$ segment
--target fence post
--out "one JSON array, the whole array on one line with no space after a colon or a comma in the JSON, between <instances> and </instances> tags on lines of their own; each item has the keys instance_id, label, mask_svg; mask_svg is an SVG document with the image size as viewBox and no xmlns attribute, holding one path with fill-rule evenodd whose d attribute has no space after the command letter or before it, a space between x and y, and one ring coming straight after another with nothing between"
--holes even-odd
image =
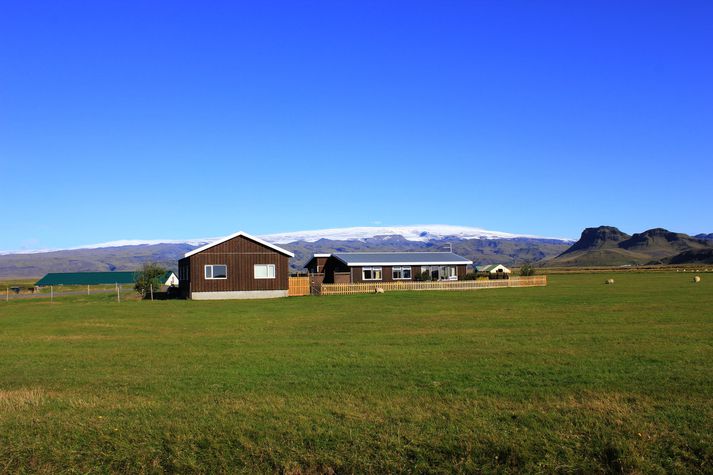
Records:
<instances>
[{"instance_id":1,"label":"fence post","mask_svg":"<svg viewBox=\"0 0 713 475\"><path fill-rule=\"evenodd\" d=\"M90 287L91 286L87 285L87 295L90 295Z\"/></svg>"},{"instance_id":2,"label":"fence post","mask_svg":"<svg viewBox=\"0 0 713 475\"><path fill-rule=\"evenodd\" d=\"M117 302L120 303L120 290L117 282L116 286L117 294Z\"/></svg>"},{"instance_id":3,"label":"fence post","mask_svg":"<svg viewBox=\"0 0 713 475\"><path fill-rule=\"evenodd\" d=\"M50 286L51 292L51 303L53 303L53 287L52 285Z\"/></svg>"},{"instance_id":4,"label":"fence post","mask_svg":"<svg viewBox=\"0 0 713 475\"><path fill-rule=\"evenodd\" d=\"M150 285L150 289L151 301L155 300L154 299L153 292L153 287L151 283Z\"/></svg>"},{"instance_id":5,"label":"fence post","mask_svg":"<svg viewBox=\"0 0 713 475\"><path fill-rule=\"evenodd\" d=\"M6 302L9 302L9 287L7 287L6 290Z\"/></svg>"}]
</instances>

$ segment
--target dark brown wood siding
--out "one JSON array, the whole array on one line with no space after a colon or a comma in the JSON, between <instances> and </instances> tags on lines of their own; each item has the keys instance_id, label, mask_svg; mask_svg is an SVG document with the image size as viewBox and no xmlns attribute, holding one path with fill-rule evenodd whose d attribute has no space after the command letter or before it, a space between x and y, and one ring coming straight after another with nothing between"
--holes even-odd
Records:
<instances>
[{"instance_id":1,"label":"dark brown wood siding","mask_svg":"<svg viewBox=\"0 0 713 475\"><path fill-rule=\"evenodd\" d=\"M362 274L363 267L382 267L382 282L393 282L393 267L409 267L407 266L380 266L376 265L374 266L357 266L351 267L351 277L353 283L368 282L378 282L380 281L367 280L363 280L363 272ZM455 265L458 280L464 280L467 271L466 269L466 265ZM411 265L411 280L415 280L417 276L421 274L421 265Z\"/></svg>"},{"instance_id":2,"label":"dark brown wood siding","mask_svg":"<svg viewBox=\"0 0 713 475\"><path fill-rule=\"evenodd\" d=\"M178 274L179 282L179 292L182 298L190 298L190 258L183 258L178 261L179 276Z\"/></svg>"},{"instance_id":3,"label":"dark brown wood siding","mask_svg":"<svg viewBox=\"0 0 713 475\"><path fill-rule=\"evenodd\" d=\"M325 257L313 257L305 266L309 273L323 273L324 271L325 264L329 258Z\"/></svg>"},{"instance_id":4,"label":"dark brown wood siding","mask_svg":"<svg viewBox=\"0 0 713 475\"><path fill-rule=\"evenodd\" d=\"M324 272L324 283L336 283L335 273L347 273L350 277L350 282L354 283L367 282L380 282L378 281L364 281L362 277L362 271L363 267L382 267L382 282L390 282L394 281L392 272L394 267L410 267L408 266L381 266L377 265L369 266L358 266L348 267L334 257L330 257L325 263ZM456 265L458 280L464 280L467 271L467 267L464 263L463 265ZM417 276L421 274L421 265L411 265L411 280L415 280Z\"/></svg>"},{"instance_id":5,"label":"dark brown wood siding","mask_svg":"<svg viewBox=\"0 0 713 475\"><path fill-rule=\"evenodd\" d=\"M325 259L323 274L325 275L324 279L324 283L335 283L335 273L349 272L349 268L340 261L333 257Z\"/></svg>"},{"instance_id":6,"label":"dark brown wood siding","mask_svg":"<svg viewBox=\"0 0 713 475\"><path fill-rule=\"evenodd\" d=\"M288 290L289 262L288 256L242 236L239 236L230 240L207 249L188 258L183 258L189 260L190 292L250 291L267 290ZM254 268L255 264L275 264L275 279L254 279ZM205 265L227 265L227 279L205 279Z\"/></svg>"},{"instance_id":7,"label":"dark brown wood siding","mask_svg":"<svg viewBox=\"0 0 713 475\"><path fill-rule=\"evenodd\" d=\"M352 272L352 282L356 283L365 282L379 282L379 281L369 280L363 280L363 267L382 267L382 278L380 281L384 282L390 282L394 281L393 276L393 266L380 266L376 265L374 266L356 266L351 268ZM415 266L395 266L398 267L412 267L412 280L413 278L413 270Z\"/></svg>"}]
</instances>

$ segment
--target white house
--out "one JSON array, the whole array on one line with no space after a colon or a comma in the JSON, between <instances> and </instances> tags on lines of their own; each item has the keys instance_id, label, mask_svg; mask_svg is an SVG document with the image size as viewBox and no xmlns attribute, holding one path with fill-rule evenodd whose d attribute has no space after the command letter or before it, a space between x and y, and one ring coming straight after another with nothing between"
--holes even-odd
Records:
<instances>
[{"instance_id":1,"label":"white house","mask_svg":"<svg viewBox=\"0 0 713 475\"><path fill-rule=\"evenodd\" d=\"M489 264L491 265L476 266L476 271L479 273L487 274L490 279L508 279L512 271L501 264Z\"/></svg>"},{"instance_id":2,"label":"white house","mask_svg":"<svg viewBox=\"0 0 713 475\"><path fill-rule=\"evenodd\" d=\"M162 284L166 286L172 287L176 287L179 285L179 281L175 273L168 271L162 278Z\"/></svg>"}]
</instances>

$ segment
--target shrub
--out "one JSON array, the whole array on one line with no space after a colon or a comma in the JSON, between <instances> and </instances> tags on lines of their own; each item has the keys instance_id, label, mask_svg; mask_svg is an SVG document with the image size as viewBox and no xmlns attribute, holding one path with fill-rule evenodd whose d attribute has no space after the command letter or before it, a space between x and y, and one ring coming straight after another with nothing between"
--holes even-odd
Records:
<instances>
[{"instance_id":1,"label":"shrub","mask_svg":"<svg viewBox=\"0 0 713 475\"><path fill-rule=\"evenodd\" d=\"M469 272L464 276L464 280L477 280L478 277L477 272Z\"/></svg>"},{"instance_id":2,"label":"shrub","mask_svg":"<svg viewBox=\"0 0 713 475\"><path fill-rule=\"evenodd\" d=\"M414 280L417 281L431 281L432 279L430 273L431 272L425 271L419 274L416 274Z\"/></svg>"},{"instance_id":3,"label":"shrub","mask_svg":"<svg viewBox=\"0 0 713 475\"><path fill-rule=\"evenodd\" d=\"M144 263L140 271L135 274L135 282L134 289L144 298L148 295L152 287L154 292L160 290L162 285L161 278L167 271L165 268L158 264L152 263Z\"/></svg>"},{"instance_id":4,"label":"shrub","mask_svg":"<svg viewBox=\"0 0 713 475\"><path fill-rule=\"evenodd\" d=\"M535 270L531 263L527 262L520 267L520 273L519 271L520 276L531 276L535 275Z\"/></svg>"}]
</instances>

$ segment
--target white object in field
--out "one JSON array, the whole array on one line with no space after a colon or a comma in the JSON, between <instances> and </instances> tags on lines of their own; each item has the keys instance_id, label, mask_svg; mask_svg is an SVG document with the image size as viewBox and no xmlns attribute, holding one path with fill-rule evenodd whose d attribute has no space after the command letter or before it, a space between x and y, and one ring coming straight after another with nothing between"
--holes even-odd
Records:
<instances>
[{"instance_id":1,"label":"white object in field","mask_svg":"<svg viewBox=\"0 0 713 475\"><path fill-rule=\"evenodd\" d=\"M380 287L376 287L375 289L375 293L379 294L383 294L384 293L384 289Z\"/></svg>"},{"instance_id":2,"label":"white object in field","mask_svg":"<svg viewBox=\"0 0 713 475\"><path fill-rule=\"evenodd\" d=\"M696 276L693 278L693 282L695 283L699 283L701 280L700 276Z\"/></svg>"},{"instance_id":3,"label":"white object in field","mask_svg":"<svg viewBox=\"0 0 713 475\"><path fill-rule=\"evenodd\" d=\"M605 284L614 284L615 280L610 278L605 281Z\"/></svg>"}]
</instances>

